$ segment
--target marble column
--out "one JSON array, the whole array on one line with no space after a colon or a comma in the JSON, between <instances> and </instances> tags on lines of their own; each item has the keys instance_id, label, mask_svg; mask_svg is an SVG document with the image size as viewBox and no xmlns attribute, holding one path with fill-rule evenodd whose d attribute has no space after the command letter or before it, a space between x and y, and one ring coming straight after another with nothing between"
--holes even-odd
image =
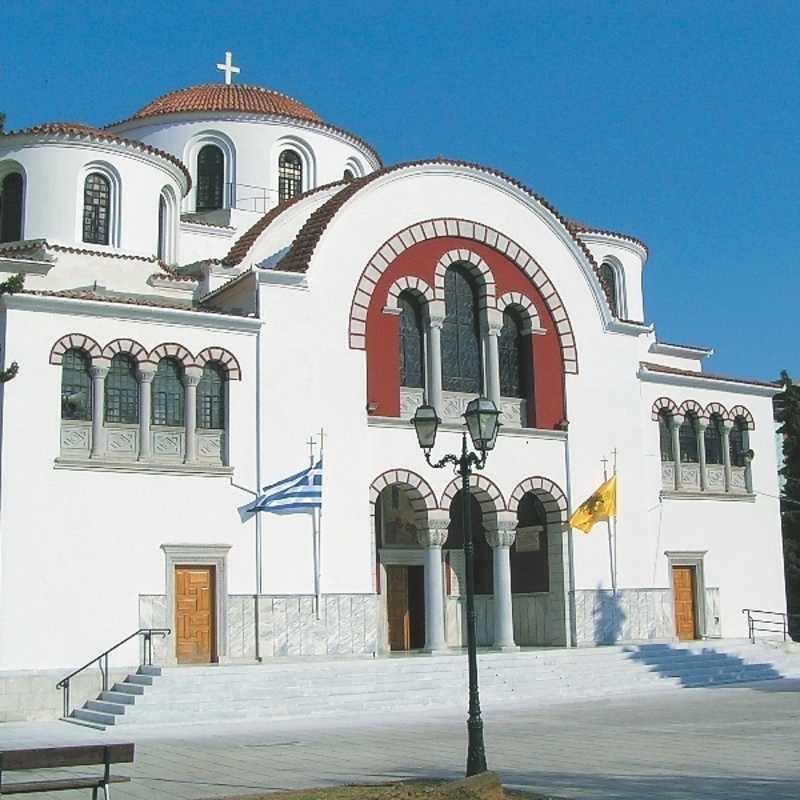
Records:
<instances>
[{"instance_id":1,"label":"marble column","mask_svg":"<svg viewBox=\"0 0 800 800\"><path fill-rule=\"evenodd\" d=\"M696 423L697 449L698 453L700 476L700 487L701 491L707 491L706 455L705 440L705 432L709 424L708 420L697 418Z\"/></svg>"},{"instance_id":2,"label":"marble column","mask_svg":"<svg viewBox=\"0 0 800 800\"><path fill-rule=\"evenodd\" d=\"M671 431L675 474L675 491L681 490L681 478L680 439L679 435L680 427L684 421L684 416L677 414L673 414L670 418Z\"/></svg>"},{"instance_id":3,"label":"marble column","mask_svg":"<svg viewBox=\"0 0 800 800\"><path fill-rule=\"evenodd\" d=\"M425 618L425 651L432 654L443 653L447 651L445 628L442 547L447 538L449 520L436 518L417 525L417 541L425 549L424 574Z\"/></svg>"},{"instance_id":4,"label":"marble column","mask_svg":"<svg viewBox=\"0 0 800 800\"><path fill-rule=\"evenodd\" d=\"M730 492L732 487L732 469L730 449L730 433L734 426L734 422L730 420L723 420L722 427L722 442L725 489L726 492Z\"/></svg>"},{"instance_id":5,"label":"marble column","mask_svg":"<svg viewBox=\"0 0 800 800\"><path fill-rule=\"evenodd\" d=\"M110 367L104 358L101 363L93 362L90 368L90 372L92 380L92 439L91 458L102 458L105 454L104 418L105 414L105 380Z\"/></svg>"},{"instance_id":6,"label":"marble column","mask_svg":"<svg viewBox=\"0 0 800 800\"><path fill-rule=\"evenodd\" d=\"M499 367L499 347L498 338L501 331L492 327L488 327L486 334L486 356L487 354L486 369L487 395L489 399L493 401L497 409L501 411L501 393Z\"/></svg>"},{"instance_id":7,"label":"marble column","mask_svg":"<svg viewBox=\"0 0 800 800\"><path fill-rule=\"evenodd\" d=\"M139 461L149 460L152 454L151 435L152 391L152 384L156 370L156 365L149 363L140 363L138 368L139 380Z\"/></svg>"},{"instance_id":8,"label":"marble column","mask_svg":"<svg viewBox=\"0 0 800 800\"><path fill-rule=\"evenodd\" d=\"M438 415L442 419L442 369L441 346L441 334L443 319L431 316L428 329L428 372L427 403L435 408Z\"/></svg>"},{"instance_id":9,"label":"marble column","mask_svg":"<svg viewBox=\"0 0 800 800\"><path fill-rule=\"evenodd\" d=\"M185 401L185 463L192 463L196 461L197 455L196 428L197 412L197 387L202 377L202 369L198 367L186 367L184 373Z\"/></svg>"},{"instance_id":10,"label":"marble column","mask_svg":"<svg viewBox=\"0 0 800 800\"><path fill-rule=\"evenodd\" d=\"M505 651L518 649L514 641L513 620L513 608L511 587L510 548L515 542L517 519L497 520L497 529L486 529L486 538L493 550L494 610L494 648Z\"/></svg>"}]
</instances>

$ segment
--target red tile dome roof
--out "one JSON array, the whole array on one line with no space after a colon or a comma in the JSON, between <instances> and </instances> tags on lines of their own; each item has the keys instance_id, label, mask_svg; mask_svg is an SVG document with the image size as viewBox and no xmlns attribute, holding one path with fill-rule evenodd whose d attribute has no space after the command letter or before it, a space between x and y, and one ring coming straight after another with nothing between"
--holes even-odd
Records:
<instances>
[{"instance_id":1,"label":"red tile dome roof","mask_svg":"<svg viewBox=\"0 0 800 800\"><path fill-rule=\"evenodd\" d=\"M142 108L133 115L133 119L138 119L175 113L232 112L272 115L280 115L317 122L322 121L315 112L295 99L279 92L261 87L241 84L205 84L182 89L163 95Z\"/></svg>"}]
</instances>

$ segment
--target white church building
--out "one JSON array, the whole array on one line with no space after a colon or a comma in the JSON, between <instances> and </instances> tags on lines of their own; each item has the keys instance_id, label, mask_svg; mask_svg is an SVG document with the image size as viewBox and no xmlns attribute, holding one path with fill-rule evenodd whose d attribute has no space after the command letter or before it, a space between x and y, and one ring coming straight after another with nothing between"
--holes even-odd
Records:
<instances>
[{"instance_id":1,"label":"white church building","mask_svg":"<svg viewBox=\"0 0 800 800\"><path fill-rule=\"evenodd\" d=\"M469 501L476 534L478 644L487 648L590 646L609 643L746 636L745 607L785 611L772 400L776 384L704 373L709 348L662 342L645 314L642 284L649 250L638 238L576 222L521 182L488 166L439 158L385 166L374 147L280 92L230 81L178 89L103 129L58 121L0 134L0 280L23 273L24 290L0 297L0 367L19 363L18 375L0 387L0 701L2 719L23 719L59 709L55 681L140 628L169 628L156 653L163 664L251 662L285 657L387 655L396 651L449 651L465 642L462 504ZM442 421L433 457L459 450L466 403L483 394L503 411L498 443L464 499L452 471L428 467L409 419L423 401L435 407ZM259 488L308 466L310 437L325 432L318 570L311 516L245 513ZM584 535L568 526L569 514L597 488L616 460L619 518ZM135 638L112 655L112 665L138 664L140 642Z\"/></svg>"}]
</instances>

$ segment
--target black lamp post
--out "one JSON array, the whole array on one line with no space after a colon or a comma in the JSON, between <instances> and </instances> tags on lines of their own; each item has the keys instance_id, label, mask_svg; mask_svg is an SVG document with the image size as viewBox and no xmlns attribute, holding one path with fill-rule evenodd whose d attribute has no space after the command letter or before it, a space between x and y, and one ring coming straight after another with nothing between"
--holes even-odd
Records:
<instances>
[{"instance_id":1,"label":"black lamp post","mask_svg":"<svg viewBox=\"0 0 800 800\"><path fill-rule=\"evenodd\" d=\"M433 406L423 405L418 408L413 421L420 446L429 465L438 469L450 464L455 466L462 480L462 503L466 584L467 620L467 639L469 674L469 712L467 724L468 744L466 775L471 776L487 770L479 696L476 643L476 617L474 603L474 590L473 541L469 484L469 478L474 468L480 470L484 468L488 452L494 448L499 427L499 412L493 402L485 398L476 398L469 403L463 416L474 447L480 452L480 456L467 450L466 430L462 435L461 455L448 454L436 463L431 462L430 453L435 443L439 419Z\"/></svg>"}]
</instances>

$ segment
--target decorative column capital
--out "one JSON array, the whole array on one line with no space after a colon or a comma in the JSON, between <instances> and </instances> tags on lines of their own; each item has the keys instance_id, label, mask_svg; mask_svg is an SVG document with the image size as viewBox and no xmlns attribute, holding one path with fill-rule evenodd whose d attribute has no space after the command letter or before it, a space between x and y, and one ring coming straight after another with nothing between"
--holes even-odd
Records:
<instances>
[{"instance_id":1,"label":"decorative column capital","mask_svg":"<svg viewBox=\"0 0 800 800\"><path fill-rule=\"evenodd\" d=\"M444 300L435 300L429 302L427 305L427 309L428 321L431 328L437 328L441 329L446 315L446 310Z\"/></svg>"},{"instance_id":2,"label":"decorative column capital","mask_svg":"<svg viewBox=\"0 0 800 800\"><path fill-rule=\"evenodd\" d=\"M197 386L202 378L203 372L202 368L198 367L190 367L192 366L184 368L184 382L186 386Z\"/></svg>"},{"instance_id":3,"label":"decorative column capital","mask_svg":"<svg viewBox=\"0 0 800 800\"><path fill-rule=\"evenodd\" d=\"M708 428L709 424L709 420L701 417L696 417L696 423L698 428L698 432L702 433L704 431Z\"/></svg>"},{"instance_id":4,"label":"decorative column capital","mask_svg":"<svg viewBox=\"0 0 800 800\"><path fill-rule=\"evenodd\" d=\"M485 533L487 541L492 548L501 547L511 547L514 543L516 537L517 519L504 519L500 518L494 525L490 524Z\"/></svg>"},{"instance_id":5,"label":"decorative column capital","mask_svg":"<svg viewBox=\"0 0 800 800\"><path fill-rule=\"evenodd\" d=\"M446 541L448 536L449 519L429 518L428 520L417 523L417 530L416 537L419 545L425 547L435 547L442 548Z\"/></svg>"},{"instance_id":6,"label":"decorative column capital","mask_svg":"<svg viewBox=\"0 0 800 800\"><path fill-rule=\"evenodd\" d=\"M673 413L670 417L671 422L674 427L678 427L684 423L685 419L684 415L677 413Z\"/></svg>"},{"instance_id":7,"label":"decorative column capital","mask_svg":"<svg viewBox=\"0 0 800 800\"><path fill-rule=\"evenodd\" d=\"M144 362L138 364L138 373L140 381L144 383L151 383L157 370L157 365L148 362Z\"/></svg>"},{"instance_id":8,"label":"decorative column capital","mask_svg":"<svg viewBox=\"0 0 800 800\"><path fill-rule=\"evenodd\" d=\"M730 433L735 426L735 421L727 419L723 419L722 422L723 431L726 433Z\"/></svg>"},{"instance_id":9,"label":"decorative column capital","mask_svg":"<svg viewBox=\"0 0 800 800\"><path fill-rule=\"evenodd\" d=\"M93 378L97 378L104 379L107 375L110 369L110 366L98 364L93 361L90 367L90 374Z\"/></svg>"}]
</instances>

